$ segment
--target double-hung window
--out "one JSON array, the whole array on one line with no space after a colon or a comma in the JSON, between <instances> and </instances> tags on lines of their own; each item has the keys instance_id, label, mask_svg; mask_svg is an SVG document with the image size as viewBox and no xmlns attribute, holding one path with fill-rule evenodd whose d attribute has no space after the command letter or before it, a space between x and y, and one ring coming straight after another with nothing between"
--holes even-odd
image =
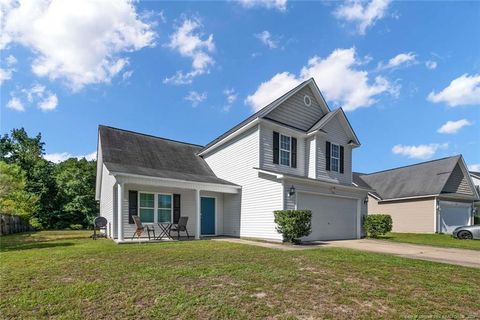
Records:
<instances>
[{"instance_id":1,"label":"double-hung window","mask_svg":"<svg viewBox=\"0 0 480 320\"><path fill-rule=\"evenodd\" d=\"M173 210L172 199L172 194L159 194L139 192L139 214L140 220L144 223L171 223L172 221Z\"/></svg>"},{"instance_id":2,"label":"double-hung window","mask_svg":"<svg viewBox=\"0 0 480 320\"><path fill-rule=\"evenodd\" d=\"M291 156L291 137L283 135L280 135L280 164L283 165L290 166Z\"/></svg>"},{"instance_id":3,"label":"double-hung window","mask_svg":"<svg viewBox=\"0 0 480 320\"><path fill-rule=\"evenodd\" d=\"M335 144L331 144L331 170L335 172L339 172L340 154L340 146Z\"/></svg>"},{"instance_id":4,"label":"double-hung window","mask_svg":"<svg viewBox=\"0 0 480 320\"><path fill-rule=\"evenodd\" d=\"M147 223L154 223L155 209L155 199L154 201L155 195L152 193L139 193L139 216L141 221Z\"/></svg>"},{"instance_id":5,"label":"double-hung window","mask_svg":"<svg viewBox=\"0 0 480 320\"><path fill-rule=\"evenodd\" d=\"M158 194L158 218L157 222L160 223L171 223L172 213L172 196L167 194Z\"/></svg>"}]
</instances>

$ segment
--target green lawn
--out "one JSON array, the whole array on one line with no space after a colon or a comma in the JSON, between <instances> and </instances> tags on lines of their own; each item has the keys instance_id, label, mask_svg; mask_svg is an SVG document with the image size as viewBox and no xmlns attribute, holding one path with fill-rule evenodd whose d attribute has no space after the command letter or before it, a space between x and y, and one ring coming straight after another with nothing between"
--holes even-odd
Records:
<instances>
[{"instance_id":1,"label":"green lawn","mask_svg":"<svg viewBox=\"0 0 480 320\"><path fill-rule=\"evenodd\" d=\"M480 269L470 268L337 248L324 248L296 251L285 251L209 240L162 243L118 245L106 239L94 241L88 238L89 232L63 231L7 236L0 238L1 248L0 318L112 319L127 318L138 319L203 318L276 318L280 319L309 318L349 319L356 318L480 318Z\"/></svg>"},{"instance_id":2,"label":"green lawn","mask_svg":"<svg viewBox=\"0 0 480 320\"><path fill-rule=\"evenodd\" d=\"M458 248L465 249L480 250L480 240L461 240L453 238L451 235L441 234L426 234L404 233L390 233L385 236L380 238L391 241L415 244L428 245L442 247Z\"/></svg>"}]
</instances>

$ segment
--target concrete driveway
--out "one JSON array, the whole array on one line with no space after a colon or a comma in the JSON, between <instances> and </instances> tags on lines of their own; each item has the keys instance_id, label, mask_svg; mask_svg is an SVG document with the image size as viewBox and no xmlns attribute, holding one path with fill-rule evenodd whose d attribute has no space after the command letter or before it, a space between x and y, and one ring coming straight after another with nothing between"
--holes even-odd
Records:
<instances>
[{"instance_id":1,"label":"concrete driveway","mask_svg":"<svg viewBox=\"0 0 480 320\"><path fill-rule=\"evenodd\" d=\"M328 246L340 247L373 252L389 254L404 257L453 264L471 267L480 268L480 251L470 250L465 249L445 248L430 246L401 243L396 243L383 240L360 239L357 240L326 241L322 243Z\"/></svg>"}]
</instances>

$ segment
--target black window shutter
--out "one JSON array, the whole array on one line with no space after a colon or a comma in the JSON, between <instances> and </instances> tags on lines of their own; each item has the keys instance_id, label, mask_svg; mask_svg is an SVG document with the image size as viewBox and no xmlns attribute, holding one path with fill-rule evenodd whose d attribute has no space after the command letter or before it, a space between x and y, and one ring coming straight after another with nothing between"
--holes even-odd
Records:
<instances>
[{"instance_id":1,"label":"black window shutter","mask_svg":"<svg viewBox=\"0 0 480 320\"><path fill-rule=\"evenodd\" d=\"M278 164L279 162L279 133L277 132L273 132L273 162L274 164Z\"/></svg>"},{"instance_id":2,"label":"black window shutter","mask_svg":"<svg viewBox=\"0 0 480 320\"><path fill-rule=\"evenodd\" d=\"M291 147L291 164L292 168L296 168L297 166L297 139L292 137L291 144L292 144Z\"/></svg>"},{"instance_id":3,"label":"black window shutter","mask_svg":"<svg viewBox=\"0 0 480 320\"><path fill-rule=\"evenodd\" d=\"M326 170L329 171L330 171L330 167L331 153L331 143L328 141L326 141Z\"/></svg>"},{"instance_id":4,"label":"black window shutter","mask_svg":"<svg viewBox=\"0 0 480 320\"><path fill-rule=\"evenodd\" d=\"M134 215L138 215L138 192L133 190L129 190L129 224L134 224L134 221L132 217Z\"/></svg>"},{"instance_id":5,"label":"black window shutter","mask_svg":"<svg viewBox=\"0 0 480 320\"><path fill-rule=\"evenodd\" d=\"M173 197L173 223L177 224L181 215L181 195L179 194L174 194Z\"/></svg>"},{"instance_id":6,"label":"black window shutter","mask_svg":"<svg viewBox=\"0 0 480 320\"><path fill-rule=\"evenodd\" d=\"M344 147L342 146L340 146L340 173L344 173Z\"/></svg>"}]
</instances>

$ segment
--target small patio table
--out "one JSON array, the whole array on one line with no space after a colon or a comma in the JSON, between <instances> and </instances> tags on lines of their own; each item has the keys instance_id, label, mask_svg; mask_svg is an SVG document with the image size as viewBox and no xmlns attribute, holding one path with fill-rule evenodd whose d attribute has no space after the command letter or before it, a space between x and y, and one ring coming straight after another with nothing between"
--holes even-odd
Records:
<instances>
[{"instance_id":1,"label":"small patio table","mask_svg":"<svg viewBox=\"0 0 480 320\"><path fill-rule=\"evenodd\" d=\"M170 235L170 230L173 224L171 223L158 223L159 229L160 229L160 233L156 240L160 240L164 238L165 237L169 239L173 239Z\"/></svg>"}]
</instances>

